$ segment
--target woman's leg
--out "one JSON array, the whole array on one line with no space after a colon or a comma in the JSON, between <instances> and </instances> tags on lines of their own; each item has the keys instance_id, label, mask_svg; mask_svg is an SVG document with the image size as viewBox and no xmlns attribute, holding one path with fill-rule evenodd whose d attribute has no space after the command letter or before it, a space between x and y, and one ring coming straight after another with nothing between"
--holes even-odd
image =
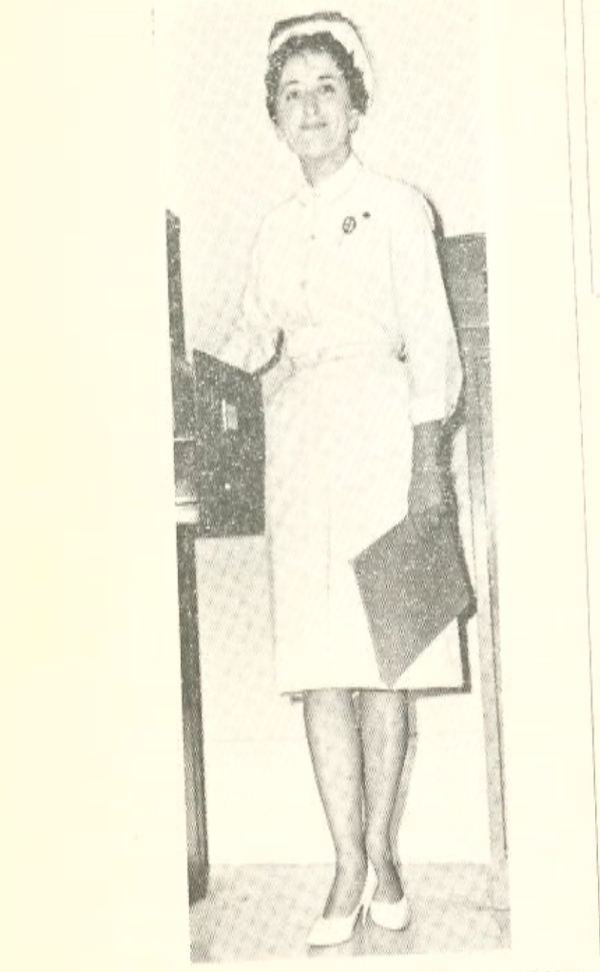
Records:
<instances>
[{"instance_id":1,"label":"woman's leg","mask_svg":"<svg viewBox=\"0 0 600 972\"><path fill-rule=\"evenodd\" d=\"M328 917L350 914L359 903L367 872L367 862L363 824L363 774L361 741L351 691L343 689L308 690L304 695L304 715L307 737L317 784L334 845L336 856L335 877L323 914Z\"/></svg>"},{"instance_id":2,"label":"woman's leg","mask_svg":"<svg viewBox=\"0 0 600 972\"><path fill-rule=\"evenodd\" d=\"M393 902L400 899L404 893L394 860L394 845L397 834L391 834L391 825L407 749L409 731L408 720L408 705L406 693L402 692L363 690L360 695L361 729L365 776L366 842L367 852L379 879L375 899Z\"/></svg>"}]
</instances>

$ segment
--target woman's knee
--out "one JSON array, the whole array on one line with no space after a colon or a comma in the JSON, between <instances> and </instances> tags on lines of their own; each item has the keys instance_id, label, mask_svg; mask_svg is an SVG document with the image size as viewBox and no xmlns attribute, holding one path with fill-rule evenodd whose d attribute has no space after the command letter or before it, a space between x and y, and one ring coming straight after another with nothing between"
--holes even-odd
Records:
<instances>
[{"instance_id":1,"label":"woman's knee","mask_svg":"<svg viewBox=\"0 0 600 972\"><path fill-rule=\"evenodd\" d=\"M309 720L317 719L321 720L326 718L335 719L344 719L352 706L352 696L350 690L340 689L317 689L303 692L303 705L305 718Z\"/></svg>"}]
</instances>

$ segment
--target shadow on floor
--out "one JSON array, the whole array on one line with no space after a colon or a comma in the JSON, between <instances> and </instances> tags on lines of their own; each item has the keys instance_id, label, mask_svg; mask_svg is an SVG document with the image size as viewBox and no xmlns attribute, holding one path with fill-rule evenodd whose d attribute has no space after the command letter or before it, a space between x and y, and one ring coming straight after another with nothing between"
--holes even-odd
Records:
<instances>
[{"instance_id":1,"label":"shadow on floor","mask_svg":"<svg viewBox=\"0 0 600 972\"><path fill-rule=\"evenodd\" d=\"M504 949L510 946L509 911L492 907L488 890L487 868L476 865L437 865L404 867L403 877L413 916L411 924L405 932L392 932L377 927L369 919L365 926L358 925L351 941L333 948L309 949L305 943L306 935L326 898L331 878L331 867L316 866L275 866L223 867L212 870L208 897L190 909L191 958L193 962L258 960L269 958L288 958L443 953Z\"/></svg>"}]
</instances>

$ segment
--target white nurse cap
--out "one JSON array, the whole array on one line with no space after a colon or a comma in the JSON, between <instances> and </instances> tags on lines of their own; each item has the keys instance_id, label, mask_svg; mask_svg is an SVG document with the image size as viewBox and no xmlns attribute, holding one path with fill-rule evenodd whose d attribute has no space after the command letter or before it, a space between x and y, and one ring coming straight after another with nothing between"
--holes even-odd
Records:
<instances>
[{"instance_id":1,"label":"white nurse cap","mask_svg":"<svg viewBox=\"0 0 600 972\"><path fill-rule=\"evenodd\" d=\"M299 17L289 21L283 21L275 25L270 37L268 53L269 58L291 37L308 36L323 32L328 32L353 56L355 65L362 73L366 90L370 100L372 100L374 84L373 75L369 57L359 32L355 25L348 19L339 13L329 12L322 12L303 17Z\"/></svg>"}]
</instances>

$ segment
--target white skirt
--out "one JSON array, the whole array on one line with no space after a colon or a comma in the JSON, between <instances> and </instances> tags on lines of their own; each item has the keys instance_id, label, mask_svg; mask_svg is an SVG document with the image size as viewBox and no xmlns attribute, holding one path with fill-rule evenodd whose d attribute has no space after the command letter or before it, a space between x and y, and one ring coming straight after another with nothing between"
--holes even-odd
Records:
<instances>
[{"instance_id":1,"label":"white skirt","mask_svg":"<svg viewBox=\"0 0 600 972\"><path fill-rule=\"evenodd\" d=\"M282 387L267 408L267 473L266 477L267 529L272 568L272 597L277 683L280 693L295 693L318 688L386 689L378 670L368 624L350 560L406 516L412 453L412 430L408 410L408 391L403 364L391 356L376 353L371 357L345 357L298 370ZM399 689L427 689L460 687L464 680L457 624L452 624L421 654L393 687Z\"/></svg>"}]
</instances>

